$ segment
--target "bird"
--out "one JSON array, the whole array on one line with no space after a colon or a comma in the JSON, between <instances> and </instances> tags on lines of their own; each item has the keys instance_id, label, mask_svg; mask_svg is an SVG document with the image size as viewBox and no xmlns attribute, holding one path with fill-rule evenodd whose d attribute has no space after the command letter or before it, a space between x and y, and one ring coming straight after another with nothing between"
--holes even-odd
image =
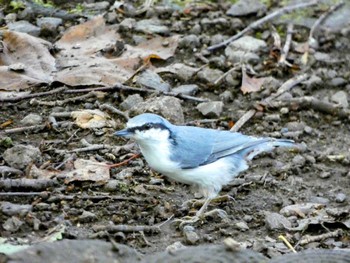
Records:
<instances>
[{"instance_id":1,"label":"bird","mask_svg":"<svg viewBox=\"0 0 350 263\"><path fill-rule=\"evenodd\" d=\"M295 141L287 139L277 139L269 137L261 137L261 138L245 135L238 132L234 132L190 126L184 126L174 125L164 118L158 115L150 113L143 113L128 120L125 129L115 132L114 135L127 138L134 139L138 145L145 160L152 169L164 175L173 180L189 185L194 186L205 199L203 204L196 214L197 219L202 216L211 200L217 196L223 187L229 183L240 173L248 169L248 162L260 153L272 151L276 147L295 147Z\"/></svg>"}]
</instances>

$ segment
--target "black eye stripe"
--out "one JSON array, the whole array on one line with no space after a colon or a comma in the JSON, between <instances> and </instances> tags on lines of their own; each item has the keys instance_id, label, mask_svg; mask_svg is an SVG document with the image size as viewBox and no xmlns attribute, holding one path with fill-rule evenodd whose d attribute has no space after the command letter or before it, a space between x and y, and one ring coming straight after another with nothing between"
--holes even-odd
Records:
<instances>
[{"instance_id":1,"label":"black eye stripe","mask_svg":"<svg viewBox=\"0 0 350 263\"><path fill-rule=\"evenodd\" d=\"M155 129L168 130L163 124L159 123L147 123L141 126L138 126L130 128L128 128L128 131L131 132L135 132L136 130L141 131L148 130L153 128Z\"/></svg>"}]
</instances>

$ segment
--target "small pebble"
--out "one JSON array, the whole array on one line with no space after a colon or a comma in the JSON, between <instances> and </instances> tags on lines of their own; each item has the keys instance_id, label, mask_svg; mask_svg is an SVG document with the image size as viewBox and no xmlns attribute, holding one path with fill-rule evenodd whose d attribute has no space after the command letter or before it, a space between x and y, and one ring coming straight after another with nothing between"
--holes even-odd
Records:
<instances>
[{"instance_id":1,"label":"small pebble","mask_svg":"<svg viewBox=\"0 0 350 263\"><path fill-rule=\"evenodd\" d=\"M335 201L338 203L343 203L346 199L346 195L343 193L338 193L336 196Z\"/></svg>"}]
</instances>

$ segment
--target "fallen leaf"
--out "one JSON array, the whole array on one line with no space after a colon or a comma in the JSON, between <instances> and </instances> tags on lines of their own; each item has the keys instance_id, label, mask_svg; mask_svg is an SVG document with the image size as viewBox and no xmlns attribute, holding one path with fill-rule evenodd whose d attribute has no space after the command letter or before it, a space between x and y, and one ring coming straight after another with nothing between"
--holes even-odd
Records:
<instances>
[{"instance_id":1,"label":"fallen leaf","mask_svg":"<svg viewBox=\"0 0 350 263\"><path fill-rule=\"evenodd\" d=\"M110 170L108 166L106 164L94 161L81 159L78 159L74 161L74 168L73 170L68 172L64 172L63 174L66 178L64 181L65 184L67 184L74 181L81 181L108 182L106 181L110 179Z\"/></svg>"},{"instance_id":2,"label":"fallen leaf","mask_svg":"<svg viewBox=\"0 0 350 263\"><path fill-rule=\"evenodd\" d=\"M122 40L116 29L116 25L106 25L104 18L101 15L83 24L71 28L55 45L61 51L56 54L58 67L62 70L57 72L55 80L70 86L89 86L93 85L104 86L109 86L113 85L117 82L124 82L133 76L138 67L143 64L143 60L148 60L154 58L165 60L173 56L177 47L179 36L167 37L156 37L143 42L136 46L125 44L123 48L123 53L116 56L109 54L104 54L104 51L115 45L118 40Z\"/></svg>"},{"instance_id":3,"label":"fallen leaf","mask_svg":"<svg viewBox=\"0 0 350 263\"><path fill-rule=\"evenodd\" d=\"M107 114L97 109L93 110L85 109L86 110L74 111L70 114L75 120L76 125L84 129L91 129L96 128L111 127L115 128L116 124L114 120Z\"/></svg>"},{"instance_id":4,"label":"fallen leaf","mask_svg":"<svg viewBox=\"0 0 350 263\"><path fill-rule=\"evenodd\" d=\"M266 78L258 78L250 77L246 74L245 69L244 71L242 67L242 83L241 88L240 88L243 94L255 92L260 91L264 82Z\"/></svg>"},{"instance_id":5,"label":"fallen leaf","mask_svg":"<svg viewBox=\"0 0 350 263\"><path fill-rule=\"evenodd\" d=\"M1 66L0 75L0 85L1 89L10 90L17 90L26 88L29 86L41 83L48 83L52 81L51 73L56 70L55 63L55 58L51 55L49 50L52 45L48 42L25 33L10 31L5 31L3 35L3 52L0 53L0 62ZM19 65L19 62L23 67L23 71L18 72L8 71L11 65ZM15 82L21 82L21 84L14 85L14 87L9 87Z\"/></svg>"}]
</instances>

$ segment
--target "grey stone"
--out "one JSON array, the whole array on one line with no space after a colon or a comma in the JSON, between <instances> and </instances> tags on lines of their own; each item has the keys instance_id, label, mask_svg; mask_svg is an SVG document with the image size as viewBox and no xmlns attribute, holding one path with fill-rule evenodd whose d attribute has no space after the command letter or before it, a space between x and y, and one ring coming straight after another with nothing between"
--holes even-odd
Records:
<instances>
[{"instance_id":1,"label":"grey stone","mask_svg":"<svg viewBox=\"0 0 350 263\"><path fill-rule=\"evenodd\" d=\"M13 147L8 149L4 152L3 157L6 163L7 163L11 166L18 169L24 169L31 163L36 161L40 161L42 159L40 150L36 147L29 145L17 145Z\"/></svg>"},{"instance_id":2,"label":"grey stone","mask_svg":"<svg viewBox=\"0 0 350 263\"><path fill-rule=\"evenodd\" d=\"M172 92L180 94L189 95L195 95L199 89L198 85L194 84L190 84L188 85L181 85L173 89L172 88Z\"/></svg>"},{"instance_id":3,"label":"grey stone","mask_svg":"<svg viewBox=\"0 0 350 263\"><path fill-rule=\"evenodd\" d=\"M196 48L200 46L200 40L198 36L193 34L189 34L191 35L184 36L184 37L180 39L179 43L179 47L182 48L192 48L190 49Z\"/></svg>"},{"instance_id":4,"label":"grey stone","mask_svg":"<svg viewBox=\"0 0 350 263\"><path fill-rule=\"evenodd\" d=\"M225 49L225 54L230 62L234 63L243 62L255 65L260 61L260 57L257 54L250 52L238 50L235 50L228 48Z\"/></svg>"},{"instance_id":5,"label":"grey stone","mask_svg":"<svg viewBox=\"0 0 350 263\"><path fill-rule=\"evenodd\" d=\"M185 238L186 243L193 245L197 243L200 239L197 233L195 232L193 227L192 226L186 225L183 229L183 234Z\"/></svg>"},{"instance_id":6,"label":"grey stone","mask_svg":"<svg viewBox=\"0 0 350 263\"><path fill-rule=\"evenodd\" d=\"M223 111L224 103L220 101L213 101L209 102L205 102L198 104L196 108L205 116L208 117L219 117Z\"/></svg>"},{"instance_id":7,"label":"grey stone","mask_svg":"<svg viewBox=\"0 0 350 263\"><path fill-rule=\"evenodd\" d=\"M36 22L37 26L42 27L56 28L55 29L59 26L62 25L63 21L63 19L62 18L50 17L39 17L41 18L37 18Z\"/></svg>"},{"instance_id":8,"label":"grey stone","mask_svg":"<svg viewBox=\"0 0 350 263\"><path fill-rule=\"evenodd\" d=\"M180 249L183 249L187 247L181 243L182 242L178 241L176 242L175 242L167 247L166 246L166 251L169 251L170 253Z\"/></svg>"},{"instance_id":9,"label":"grey stone","mask_svg":"<svg viewBox=\"0 0 350 263\"><path fill-rule=\"evenodd\" d=\"M61 24L62 26L63 21L61 18L49 17L40 17L42 18L37 18L36 23L41 29L41 35L53 35L57 33L57 29Z\"/></svg>"},{"instance_id":10,"label":"grey stone","mask_svg":"<svg viewBox=\"0 0 350 263\"><path fill-rule=\"evenodd\" d=\"M104 189L107 191L108 191L112 192L117 190L120 182L120 180L111 179L109 180L108 181L106 185L104 185Z\"/></svg>"},{"instance_id":11,"label":"grey stone","mask_svg":"<svg viewBox=\"0 0 350 263\"><path fill-rule=\"evenodd\" d=\"M164 34L169 34L170 31L168 27L164 25L163 25L161 21L156 19L144 19L146 20L141 20L137 22L136 21L135 29L136 31L146 33L157 34L161 34L166 35Z\"/></svg>"},{"instance_id":12,"label":"grey stone","mask_svg":"<svg viewBox=\"0 0 350 263\"><path fill-rule=\"evenodd\" d=\"M305 165L306 161L306 159L301 155L299 154L295 156L292 161L294 165L299 166L297 167L301 167Z\"/></svg>"},{"instance_id":13,"label":"grey stone","mask_svg":"<svg viewBox=\"0 0 350 263\"><path fill-rule=\"evenodd\" d=\"M107 10L109 8L110 4L108 1L97 1L93 3L83 3L83 7L87 9L87 10L96 11L100 11Z\"/></svg>"},{"instance_id":14,"label":"grey stone","mask_svg":"<svg viewBox=\"0 0 350 263\"><path fill-rule=\"evenodd\" d=\"M197 74L197 75L200 80L206 83L210 84L214 84L215 81L224 74L221 70L216 69L212 69L207 67L203 69Z\"/></svg>"},{"instance_id":15,"label":"grey stone","mask_svg":"<svg viewBox=\"0 0 350 263\"><path fill-rule=\"evenodd\" d=\"M213 35L211 38L210 44L213 45L215 45L220 43L224 41L225 40L227 39L221 34L215 34L217 35Z\"/></svg>"},{"instance_id":16,"label":"grey stone","mask_svg":"<svg viewBox=\"0 0 350 263\"><path fill-rule=\"evenodd\" d=\"M245 16L250 14L254 14L266 10L266 6L264 5L262 1L258 0L240 0L231 6L229 10L226 13L227 15L232 16Z\"/></svg>"},{"instance_id":17,"label":"grey stone","mask_svg":"<svg viewBox=\"0 0 350 263\"><path fill-rule=\"evenodd\" d=\"M32 205L16 204L8 202L2 202L1 204L0 211L4 214L9 216L13 216L15 215L19 216L23 216L32 211Z\"/></svg>"},{"instance_id":18,"label":"grey stone","mask_svg":"<svg viewBox=\"0 0 350 263\"><path fill-rule=\"evenodd\" d=\"M8 24L8 28L13 31L15 31L29 34L33 36L39 36L41 29L38 27L24 20L19 20L21 21L13 22Z\"/></svg>"},{"instance_id":19,"label":"grey stone","mask_svg":"<svg viewBox=\"0 0 350 263\"><path fill-rule=\"evenodd\" d=\"M196 23L190 30L189 33L196 35L199 35L200 34L202 30L200 25Z\"/></svg>"},{"instance_id":20,"label":"grey stone","mask_svg":"<svg viewBox=\"0 0 350 263\"><path fill-rule=\"evenodd\" d=\"M233 96L231 92L227 90L224 91L224 92L219 95L220 100L224 102L228 102L233 101Z\"/></svg>"},{"instance_id":21,"label":"grey stone","mask_svg":"<svg viewBox=\"0 0 350 263\"><path fill-rule=\"evenodd\" d=\"M119 31L124 32L125 32L133 30L133 29L136 25L136 20L132 18L128 18L124 19L124 20L120 22L119 27Z\"/></svg>"},{"instance_id":22,"label":"grey stone","mask_svg":"<svg viewBox=\"0 0 350 263\"><path fill-rule=\"evenodd\" d=\"M18 218L19 217L14 216L12 217L7 219L2 225L2 226L5 230L13 233L14 232L18 231L20 228L20 227L25 223Z\"/></svg>"},{"instance_id":23,"label":"grey stone","mask_svg":"<svg viewBox=\"0 0 350 263\"><path fill-rule=\"evenodd\" d=\"M347 108L349 105L347 97L347 93L343 91L340 91L336 92L336 93L332 95L331 100L336 103L341 105L343 108Z\"/></svg>"},{"instance_id":24,"label":"grey stone","mask_svg":"<svg viewBox=\"0 0 350 263\"><path fill-rule=\"evenodd\" d=\"M138 94L132 94L134 95L130 95L120 104L120 108L123 110L128 110L138 105L144 101L142 97Z\"/></svg>"},{"instance_id":25,"label":"grey stone","mask_svg":"<svg viewBox=\"0 0 350 263\"><path fill-rule=\"evenodd\" d=\"M262 49L267 47L267 45L265 41L249 36L245 36L241 38L230 43L230 44L225 50L229 49L245 51L256 53Z\"/></svg>"},{"instance_id":26,"label":"grey stone","mask_svg":"<svg viewBox=\"0 0 350 263\"><path fill-rule=\"evenodd\" d=\"M316 61L325 62L329 62L331 59L329 54L327 53L319 52L315 52L314 57Z\"/></svg>"},{"instance_id":27,"label":"grey stone","mask_svg":"<svg viewBox=\"0 0 350 263\"><path fill-rule=\"evenodd\" d=\"M334 87L338 87L343 86L347 84L347 81L343 78L339 77L335 77L337 78L333 78L330 82L330 85Z\"/></svg>"},{"instance_id":28,"label":"grey stone","mask_svg":"<svg viewBox=\"0 0 350 263\"><path fill-rule=\"evenodd\" d=\"M235 227L240 230L242 231L246 231L249 230L249 227L246 222L242 221L240 222L235 223Z\"/></svg>"},{"instance_id":29,"label":"grey stone","mask_svg":"<svg viewBox=\"0 0 350 263\"><path fill-rule=\"evenodd\" d=\"M8 14L4 17L5 21L7 24L15 22L17 19L17 14L15 13L10 13Z\"/></svg>"},{"instance_id":30,"label":"grey stone","mask_svg":"<svg viewBox=\"0 0 350 263\"><path fill-rule=\"evenodd\" d=\"M29 114L23 118L20 122L21 124L26 125L36 125L41 124L43 120L42 116L39 116L41 115L30 113L32 114Z\"/></svg>"},{"instance_id":31,"label":"grey stone","mask_svg":"<svg viewBox=\"0 0 350 263\"><path fill-rule=\"evenodd\" d=\"M146 87L149 88L161 91L170 91L170 85L166 82L156 73L150 70L145 70L137 77L136 82L138 84Z\"/></svg>"},{"instance_id":32,"label":"grey stone","mask_svg":"<svg viewBox=\"0 0 350 263\"><path fill-rule=\"evenodd\" d=\"M178 98L167 96L162 97L154 97L149 99L130 109L130 113L135 115L147 112L158 114L169 120L171 122L179 124L184 124L184 117L181 102Z\"/></svg>"},{"instance_id":33,"label":"grey stone","mask_svg":"<svg viewBox=\"0 0 350 263\"><path fill-rule=\"evenodd\" d=\"M299 131L303 131L304 130L306 125L304 124L306 123L302 122L292 121L294 122L290 122L286 124L286 128L287 128L289 132Z\"/></svg>"},{"instance_id":34,"label":"grey stone","mask_svg":"<svg viewBox=\"0 0 350 263\"><path fill-rule=\"evenodd\" d=\"M84 210L82 214L78 217L79 222L83 222L85 223L95 221L97 218L96 214L92 213L93 212L86 211Z\"/></svg>"},{"instance_id":35,"label":"grey stone","mask_svg":"<svg viewBox=\"0 0 350 263\"><path fill-rule=\"evenodd\" d=\"M265 116L265 120L267 121L276 122L280 121L281 119L279 114L269 114Z\"/></svg>"},{"instance_id":36,"label":"grey stone","mask_svg":"<svg viewBox=\"0 0 350 263\"><path fill-rule=\"evenodd\" d=\"M343 193L338 193L336 196L335 201L338 203L343 203L346 199L346 195Z\"/></svg>"},{"instance_id":37,"label":"grey stone","mask_svg":"<svg viewBox=\"0 0 350 263\"><path fill-rule=\"evenodd\" d=\"M282 230L286 229L291 228L291 224L289 220L285 217L277 213L265 211L265 221L266 225L269 230Z\"/></svg>"}]
</instances>

